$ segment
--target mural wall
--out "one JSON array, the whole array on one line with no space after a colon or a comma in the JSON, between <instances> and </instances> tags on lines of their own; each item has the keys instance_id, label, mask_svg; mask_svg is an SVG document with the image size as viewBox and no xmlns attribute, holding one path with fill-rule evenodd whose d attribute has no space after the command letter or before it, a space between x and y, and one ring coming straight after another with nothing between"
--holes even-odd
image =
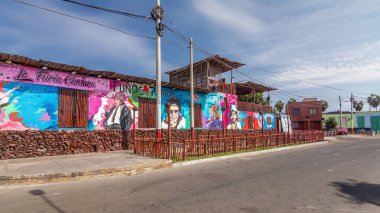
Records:
<instances>
[{"instance_id":1,"label":"mural wall","mask_svg":"<svg viewBox=\"0 0 380 213\"><path fill-rule=\"evenodd\" d=\"M59 87L84 90L89 91L88 129L122 129L127 130L132 128L134 123L137 129L139 113L135 111L135 120L133 121L133 108L139 108L139 98L156 98L155 88L149 85L144 84L121 82L107 79L84 76L75 74L35 68L12 64L0 64L0 129L30 129L49 130L58 128L58 113ZM248 123L253 122L254 129L261 129L261 116L252 112L241 112L237 110L237 96L217 92L208 94L198 93L194 95L195 104L201 104L201 121L203 129L220 129L224 126L228 129L247 129L251 127ZM162 124L163 128L190 129L190 91L162 88ZM275 124L274 114L264 114L264 129L273 129ZM250 116L254 117L253 121L246 120ZM169 115L172 122L168 122ZM164 103L171 102L170 106Z\"/></svg>"},{"instance_id":2,"label":"mural wall","mask_svg":"<svg viewBox=\"0 0 380 213\"><path fill-rule=\"evenodd\" d=\"M251 112L243 111L245 112L240 112L241 116L241 121L242 119L241 126L242 124L242 129L249 129L251 128L257 130L261 130L263 125L264 125L264 130L270 130L275 129L276 122L274 114L270 113L265 113L262 115L258 114L260 113ZM248 123L251 122L252 122L252 124Z\"/></svg>"},{"instance_id":3,"label":"mural wall","mask_svg":"<svg viewBox=\"0 0 380 213\"><path fill-rule=\"evenodd\" d=\"M46 130L57 129L58 99L58 88L56 87L10 82L0 81L0 130L23 130L27 129Z\"/></svg>"}]
</instances>

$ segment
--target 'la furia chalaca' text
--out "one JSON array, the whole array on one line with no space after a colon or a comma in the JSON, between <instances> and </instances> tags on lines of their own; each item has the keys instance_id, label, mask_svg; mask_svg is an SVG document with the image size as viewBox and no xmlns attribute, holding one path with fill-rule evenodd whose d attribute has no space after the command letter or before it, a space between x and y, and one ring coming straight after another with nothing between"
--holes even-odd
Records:
<instances>
[{"instance_id":1,"label":"'la furia chalaca' text","mask_svg":"<svg viewBox=\"0 0 380 213\"><path fill-rule=\"evenodd\" d=\"M81 77L74 74L69 75L65 77L61 77L58 73L51 74L46 70L39 70L35 75L34 79L30 77L28 72L27 72L22 68L21 67L18 73L14 78L14 80L20 81L39 82L49 83L64 84L68 86L73 86L82 87L93 88L97 87L95 82L86 80L84 77Z\"/></svg>"}]
</instances>

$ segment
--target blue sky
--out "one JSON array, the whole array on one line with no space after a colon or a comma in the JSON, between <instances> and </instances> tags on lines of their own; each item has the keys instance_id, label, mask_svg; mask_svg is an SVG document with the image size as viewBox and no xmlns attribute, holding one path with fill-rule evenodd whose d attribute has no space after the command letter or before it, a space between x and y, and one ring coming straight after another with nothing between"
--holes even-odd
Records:
<instances>
[{"instance_id":1,"label":"blue sky","mask_svg":"<svg viewBox=\"0 0 380 213\"><path fill-rule=\"evenodd\" d=\"M235 73L235 81L252 80L282 89L271 93L273 101L280 99L286 102L291 96L300 100L304 97L316 97L327 100L330 105L329 110L338 110L338 95L348 100L350 93L323 88L305 82L294 80L298 79L351 91L357 96L365 98L371 93L380 93L379 79L380 78L380 0L340 0L296 1L212 0L162 0L162 6L165 10L164 22L170 26L174 21L175 27L210 52L247 64L239 70L250 77L250 79ZM151 78L155 78L155 41L126 35L116 31L23 5L10 0L1 0L0 8L0 51L27 56L36 59L42 59L81 66L91 69L112 71ZM155 37L155 24L91 9L56 0L23 0L30 3L115 27L125 31ZM165 32L162 45L163 72L189 64L189 51L185 44L173 37L169 32ZM81 0L87 3L144 15L148 15L155 4L154 0L145 1L137 0ZM196 51L193 59L198 60L208 56ZM349 102L343 102L343 110L349 110Z\"/></svg>"}]
</instances>

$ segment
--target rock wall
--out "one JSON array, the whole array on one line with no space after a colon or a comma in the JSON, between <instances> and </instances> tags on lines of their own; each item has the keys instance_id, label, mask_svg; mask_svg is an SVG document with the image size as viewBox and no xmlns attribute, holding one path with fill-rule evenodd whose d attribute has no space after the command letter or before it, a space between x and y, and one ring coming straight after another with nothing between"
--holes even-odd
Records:
<instances>
[{"instance_id":1,"label":"rock wall","mask_svg":"<svg viewBox=\"0 0 380 213\"><path fill-rule=\"evenodd\" d=\"M41 131L35 130L17 131L0 131L0 160L9 159L45 156L65 155L83 153L113 151L117 150L128 149L128 132L123 132L119 130L97 130L93 131L83 130L75 130Z\"/></svg>"}]
</instances>

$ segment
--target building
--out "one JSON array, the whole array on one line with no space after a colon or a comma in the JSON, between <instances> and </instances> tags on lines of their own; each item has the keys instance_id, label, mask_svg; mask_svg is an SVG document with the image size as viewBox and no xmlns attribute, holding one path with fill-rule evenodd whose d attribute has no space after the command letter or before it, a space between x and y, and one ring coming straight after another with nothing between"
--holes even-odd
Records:
<instances>
[{"instance_id":1,"label":"building","mask_svg":"<svg viewBox=\"0 0 380 213\"><path fill-rule=\"evenodd\" d=\"M334 118L337 123L337 127L341 126L346 128L350 130L353 124L354 129L355 127L356 129L355 115L353 115L353 119L351 119L351 112L342 112L342 122L340 125L340 112L338 111L336 112L332 112L324 113L323 116L323 128L325 125L325 121L330 118Z\"/></svg>"},{"instance_id":2,"label":"building","mask_svg":"<svg viewBox=\"0 0 380 213\"><path fill-rule=\"evenodd\" d=\"M322 102L317 100L317 98L308 98L300 102L288 103L286 106L286 114L290 115L290 116L292 123L292 128L295 130L321 130L322 126Z\"/></svg>"},{"instance_id":3,"label":"building","mask_svg":"<svg viewBox=\"0 0 380 213\"><path fill-rule=\"evenodd\" d=\"M91 70L81 67L40 60L36 60L22 56L0 53L0 147L9 147L0 151L0 158L5 159L11 158L67 154L97 151L122 149L121 143L128 143L128 139L119 130L144 129L155 129L155 98L156 100L155 80L106 71L99 71ZM211 81L204 82L204 70L200 70L201 79L195 88L195 127L201 129L261 129L273 131L276 127L275 119L270 107L249 103L238 103L236 91L243 95L242 86L236 88L232 85L215 89L210 86ZM185 129L190 129L190 93L187 83L179 84L172 81L162 83L162 128ZM208 66L215 70L226 69L210 62ZM209 79L212 72L205 70ZM171 123L168 122L168 116L171 116ZM269 89L261 85L262 90ZM235 62L236 66L242 64ZM17 147L19 143L23 148Z\"/></svg>"}]
</instances>

